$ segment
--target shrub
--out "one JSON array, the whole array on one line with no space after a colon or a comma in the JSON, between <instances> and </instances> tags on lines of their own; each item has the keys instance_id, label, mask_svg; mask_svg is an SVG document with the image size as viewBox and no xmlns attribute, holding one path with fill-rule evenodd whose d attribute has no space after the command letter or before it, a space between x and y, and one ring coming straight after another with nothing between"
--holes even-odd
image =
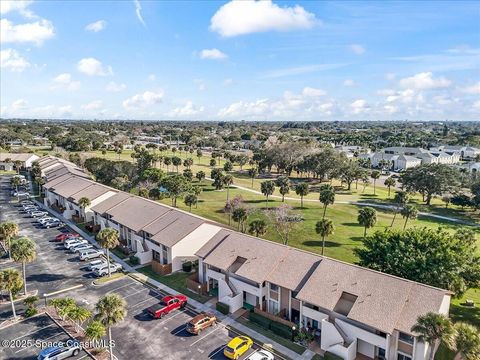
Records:
<instances>
[{"instance_id":1,"label":"shrub","mask_svg":"<svg viewBox=\"0 0 480 360\"><path fill-rule=\"evenodd\" d=\"M182 270L187 273L188 273L192 271L192 263L191 261L187 261L182 264Z\"/></svg>"},{"instance_id":2,"label":"shrub","mask_svg":"<svg viewBox=\"0 0 480 360\"><path fill-rule=\"evenodd\" d=\"M249 313L249 320L265 328L266 329L270 329L271 320L265 317L254 312L250 312L252 313Z\"/></svg>"},{"instance_id":3,"label":"shrub","mask_svg":"<svg viewBox=\"0 0 480 360\"><path fill-rule=\"evenodd\" d=\"M36 315L38 311L37 310L36 308L27 308L25 311L24 315L26 318Z\"/></svg>"},{"instance_id":4,"label":"shrub","mask_svg":"<svg viewBox=\"0 0 480 360\"><path fill-rule=\"evenodd\" d=\"M216 310L225 315L227 315L229 312L229 305L226 304L221 302L217 302L216 306Z\"/></svg>"},{"instance_id":5,"label":"shrub","mask_svg":"<svg viewBox=\"0 0 480 360\"><path fill-rule=\"evenodd\" d=\"M137 256L133 255L131 256L130 256L129 260L132 265L138 265L140 262L139 258Z\"/></svg>"},{"instance_id":6,"label":"shrub","mask_svg":"<svg viewBox=\"0 0 480 360\"><path fill-rule=\"evenodd\" d=\"M270 330L274 333L280 336L289 339L293 338L292 337L292 330L289 326L276 322L272 321L270 324Z\"/></svg>"},{"instance_id":7,"label":"shrub","mask_svg":"<svg viewBox=\"0 0 480 360\"><path fill-rule=\"evenodd\" d=\"M327 351L324 355L324 360L342 360L342 358L332 353L328 352Z\"/></svg>"}]
</instances>

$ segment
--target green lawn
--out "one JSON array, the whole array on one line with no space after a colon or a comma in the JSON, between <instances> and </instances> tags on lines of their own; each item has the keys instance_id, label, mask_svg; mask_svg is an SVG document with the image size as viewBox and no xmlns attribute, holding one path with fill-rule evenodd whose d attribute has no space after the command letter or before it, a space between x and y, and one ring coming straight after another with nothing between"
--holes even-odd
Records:
<instances>
[{"instance_id":1,"label":"green lawn","mask_svg":"<svg viewBox=\"0 0 480 360\"><path fill-rule=\"evenodd\" d=\"M207 296L200 295L187 289L186 284L186 279L194 273L175 272L169 275L162 276L158 274L154 271L150 265L149 265L136 269L140 272L147 276L152 278L177 291L184 294L193 299L202 303L204 303L211 298Z\"/></svg>"},{"instance_id":2,"label":"green lawn","mask_svg":"<svg viewBox=\"0 0 480 360\"><path fill-rule=\"evenodd\" d=\"M480 328L480 289L470 289L462 298L458 299L452 299L450 310L450 314L452 319L456 322L462 321L463 322L468 322ZM466 299L473 300L475 304L474 308L463 306Z\"/></svg>"}]
</instances>

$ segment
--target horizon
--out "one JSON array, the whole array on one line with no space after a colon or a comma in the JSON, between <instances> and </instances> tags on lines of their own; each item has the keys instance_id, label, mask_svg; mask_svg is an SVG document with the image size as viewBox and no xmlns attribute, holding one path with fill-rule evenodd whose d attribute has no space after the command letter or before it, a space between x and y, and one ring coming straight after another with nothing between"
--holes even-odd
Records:
<instances>
[{"instance_id":1,"label":"horizon","mask_svg":"<svg viewBox=\"0 0 480 360\"><path fill-rule=\"evenodd\" d=\"M441 8L432 2L384 2L230 1L193 2L187 3L133 0L129 1L52 2L46 1L1 1L0 6L1 20L0 119L82 121L102 121L295 122L383 122L426 122L478 121L480 117L480 66L479 7L477 2L442 2Z\"/></svg>"}]
</instances>

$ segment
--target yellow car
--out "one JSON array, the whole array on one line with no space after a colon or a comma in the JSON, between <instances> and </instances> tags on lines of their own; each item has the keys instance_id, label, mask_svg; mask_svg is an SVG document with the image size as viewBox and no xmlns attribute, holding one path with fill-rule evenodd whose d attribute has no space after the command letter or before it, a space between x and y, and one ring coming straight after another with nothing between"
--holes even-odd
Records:
<instances>
[{"instance_id":1,"label":"yellow car","mask_svg":"<svg viewBox=\"0 0 480 360\"><path fill-rule=\"evenodd\" d=\"M244 336L239 336L232 339L227 345L224 349L224 354L227 358L232 359L238 359L242 355L249 349L253 346L253 340L248 337Z\"/></svg>"}]
</instances>

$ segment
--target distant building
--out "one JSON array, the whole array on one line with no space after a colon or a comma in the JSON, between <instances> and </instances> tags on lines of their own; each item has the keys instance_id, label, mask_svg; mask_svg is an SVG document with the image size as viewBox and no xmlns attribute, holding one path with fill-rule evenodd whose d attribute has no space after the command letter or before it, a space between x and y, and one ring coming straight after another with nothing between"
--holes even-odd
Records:
<instances>
[{"instance_id":1,"label":"distant building","mask_svg":"<svg viewBox=\"0 0 480 360\"><path fill-rule=\"evenodd\" d=\"M475 147L467 146L458 146L446 145L442 145L436 147L430 148L430 151L437 153L456 154L463 160L473 160L480 155L480 149Z\"/></svg>"},{"instance_id":2,"label":"distant building","mask_svg":"<svg viewBox=\"0 0 480 360\"><path fill-rule=\"evenodd\" d=\"M357 157L361 154L371 154L371 149L359 146L338 145L334 147L336 151L337 151L345 154L347 158L350 158Z\"/></svg>"},{"instance_id":3,"label":"distant building","mask_svg":"<svg viewBox=\"0 0 480 360\"><path fill-rule=\"evenodd\" d=\"M31 168L33 162L39 159L39 156L31 153L0 153L0 170L11 171L15 170L15 162L20 160L21 164L21 168L28 169L26 168Z\"/></svg>"}]
</instances>

